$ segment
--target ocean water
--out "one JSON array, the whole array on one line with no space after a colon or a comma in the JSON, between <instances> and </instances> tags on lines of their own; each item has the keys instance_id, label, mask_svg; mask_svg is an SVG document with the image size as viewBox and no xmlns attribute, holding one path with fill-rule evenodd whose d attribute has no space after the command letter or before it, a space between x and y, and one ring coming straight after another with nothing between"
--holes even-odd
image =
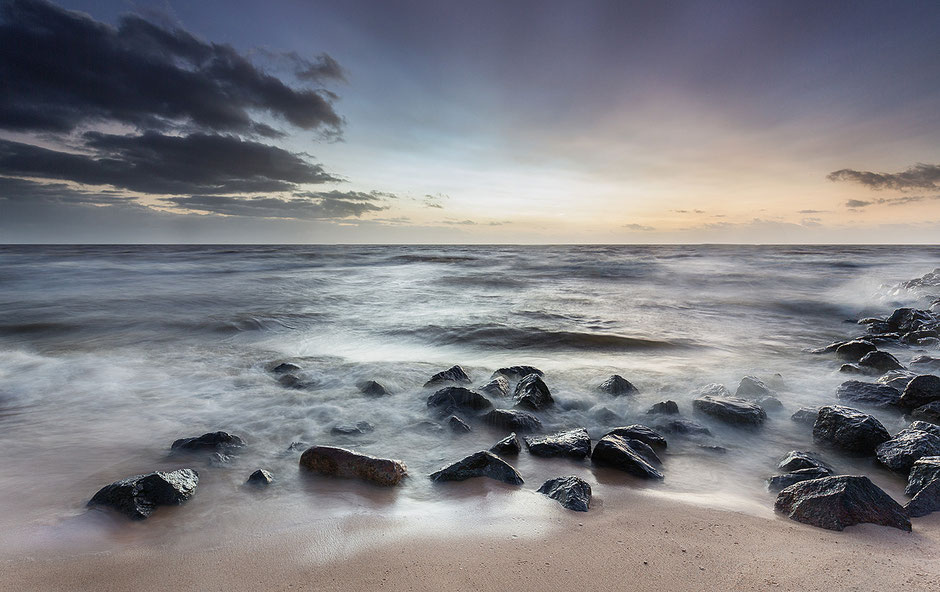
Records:
<instances>
[{"instance_id":1,"label":"ocean water","mask_svg":"<svg viewBox=\"0 0 940 592\"><path fill-rule=\"evenodd\" d=\"M372 515L392 519L492 515L510 522L515 512L544 513L564 510L532 491L550 477L576 473L593 484L597 511L611 511L624 489L769 515L773 500L764 483L781 455L792 449L814 449L810 428L789 420L799 406L833 403L843 376L834 357L808 354L808 349L864 332L853 320L888 313L898 305L928 306L932 289L906 289L899 284L940 267L939 247L669 246L0 246L0 533L0 551L8 553L49 546L90 551L190 536L219 540L318 524L331 517ZM548 431L585 426L595 439L613 426L650 422L649 405L668 398L677 401L683 416L706 424L714 434L706 439L670 438L662 483L647 483L583 462L531 458L525 451L513 461L527 482L520 491L498 483L430 484L426 474L492 444L508 433L472 421L473 433L454 436L426 406L428 377L459 363L480 387L498 367L523 364L541 367L558 405L539 414ZM196 497L181 507L161 508L146 522L134 525L84 505L99 487L128 475L193 465L202 479ZM291 442L338 445L407 462L411 478L393 490L299 473ZM690 403L695 388L719 382L734 390L744 375L759 376L775 388L783 405L760 430L739 430L694 415ZM219 429L241 435L249 445L225 466L167 456L172 440ZM900 499L903 482L869 461L826 454L839 472L864 472ZM636 396L615 398L594 389L612 373L622 374L640 389ZM305 388L285 388L268 369L281 360L299 364ZM256 467L274 472L276 483L262 492L241 485ZM374 432L357 436L334 435L332 427L361 421L375 425ZM356 385L365 379L381 382L393 395L377 399L361 395ZM876 412L891 432L905 424L900 414ZM904 364L927 348L890 349ZM492 400L497 407L511 407L511 400ZM724 447L723 455L700 445Z\"/></svg>"}]
</instances>

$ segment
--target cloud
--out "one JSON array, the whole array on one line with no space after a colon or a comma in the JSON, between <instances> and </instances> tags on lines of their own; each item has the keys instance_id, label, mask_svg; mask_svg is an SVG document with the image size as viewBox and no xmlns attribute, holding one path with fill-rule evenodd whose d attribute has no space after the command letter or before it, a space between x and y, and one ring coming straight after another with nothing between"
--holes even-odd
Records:
<instances>
[{"instance_id":1,"label":"cloud","mask_svg":"<svg viewBox=\"0 0 940 592\"><path fill-rule=\"evenodd\" d=\"M652 231L656 229L651 226L642 225L633 223L629 224L622 225L625 228L635 231Z\"/></svg>"},{"instance_id":2,"label":"cloud","mask_svg":"<svg viewBox=\"0 0 940 592\"><path fill-rule=\"evenodd\" d=\"M881 198L869 200L865 200L851 199L846 202L846 206L850 209L857 209L866 207L872 205L879 205L898 206L930 200L936 200L940 199L940 194L936 195L921 195L905 196L889 198Z\"/></svg>"},{"instance_id":3,"label":"cloud","mask_svg":"<svg viewBox=\"0 0 940 592\"><path fill-rule=\"evenodd\" d=\"M901 172L897 173L878 173L848 169L843 169L830 173L826 178L832 181L847 181L859 183L873 189L891 189L904 191L914 189L940 189L940 165L934 165L919 163Z\"/></svg>"},{"instance_id":4,"label":"cloud","mask_svg":"<svg viewBox=\"0 0 940 592\"><path fill-rule=\"evenodd\" d=\"M443 209L442 201L450 199L450 196L442 193L436 194L426 194L423 199L424 206L430 208Z\"/></svg>"},{"instance_id":5,"label":"cloud","mask_svg":"<svg viewBox=\"0 0 940 592\"><path fill-rule=\"evenodd\" d=\"M204 131L278 135L269 125L255 121L253 114L260 111L298 128L334 135L341 132L343 121L332 106L334 95L321 89L295 88L263 71L229 45L206 42L180 28L164 28L135 15L121 17L116 28L97 21L84 14L63 9L42 0L11 0L0 7L0 76L4 88L0 95L0 128L18 131L70 132L83 125L115 122L149 130L187 129L193 127ZM315 81L342 76L337 62L323 54L314 61L303 61L297 76Z\"/></svg>"},{"instance_id":6,"label":"cloud","mask_svg":"<svg viewBox=\"0 0 940 592\"><path fill-rule=\"evenodd\" d=\"M796 213L805 214L813 214L824 213L828 211L823 210L805 209L804 210L800 210Z\"/></svg>"},{"instance_id":7,"label":"cloud","mask_svg":"<svg viewBox=\"0 0 940 592\"><path fill-rule=\"evenodd\" d=\"M92 192L76 189L65 184L57 183L51 184L16 178L0 177L0 202L22 202L54 204L110 205L130 202L129 198L112 191L106 191Z\"/></svg>"},{"instance_id":8,"label":"cloud","mask_svg":"<svg viewBox=\"0 0 940 592\"><path fill-rule=\"evenodd\" d=\"M365 213L385 210L389 207L381 202L388 194L331 191L319 193L300 193L290 198L205 195L177 196L167 198L163 200L180 209L219 215L264 218L278 218L304 220L336 219L360 216Z\"/></svg>"},{"instance_id":9,"label":"cloud","mask_svg":"<svg viewBox=\"0 0 940 592\"><path fill-rule=\"evenodd\" d=\"M866 207L870 205L875 202L870 201L866 201L854 199L851 199L846 202L846 207L853 209L861 208Z\"/></svg>"}]
</instances>

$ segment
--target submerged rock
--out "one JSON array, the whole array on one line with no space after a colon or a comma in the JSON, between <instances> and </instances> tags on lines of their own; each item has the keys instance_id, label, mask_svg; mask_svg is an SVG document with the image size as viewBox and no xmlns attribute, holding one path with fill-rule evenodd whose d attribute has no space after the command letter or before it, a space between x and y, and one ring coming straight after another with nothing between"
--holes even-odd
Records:
<instances>
[{"instance_id":1,"label":"submerged rock","mask_svg":"<svg viewBox=\"0 0 940 592\"><path fill-rule=\"evenodd\" d=\"M198 474L194 469L186 468L168 472L155 472L131 477L115 482L100 489L88 502L88 506L104 506L112 508L132 519L139 520L149 517L159 505L177 505L192 497L198 484Z\"/></svg>"},{"instance_id":2,"label":"submerged rock","mask_svg":"<svg viewBox=\"0 0 940 592\"><path fill-rule=\"evenodd\" d=\"M741 381L735 392L735 396L741 398L756 398L774 395L774 391L758 378L751 376L745 376Z\"/></svg>"},{"instance_id":3,"label":"submerged rock","mask_svg":"<svg viewBox=\"0 0 940 592\"><path fill-rule=\"evenodd\" d=\"M606 435L597 443L591 456L592 462L624 471L634 476L646 479L663 479L663 474L654 467L631 447L627 439L617 435Z\"/></svg>"},{"instance_id":4,"label":"submerged rock","mask_svg":"<svg viewBox=\"0 0 940 592\"><path fill-rule=\"evenodd\" d=\"M909 365L914 369L921 371L940 371L940 358L937 358L926 355L920 355L911 360Z\"/></svg>"},{"instance_id":5,"label":"submerged rock","mask_svg":"<svg viewBox=\"0 0 940 592\"><path fill-rule=\"evenodd\" d=\"M918 459L913 465L909 474L905 494L909 496L913 496L930 482L936 479L940 479L940 456L931 456Z\"/></svg>"},{"instance_id":6,"label":"submerged rock","mask_svg":"<svg viewBox=\"0 0 940 592\"><path fill-rule=\"evenodd\" d=\"M404 463L398 460L380 458L352 451L344 448L325 446L314 446L307 449L301 456L299 463L301 468L326 475L347 478L354 478L385 486L395 486L407 475L407 469Z\"/></svg>"},{"instance_id":7,"label":"submerged rock","mask_svg":"<svg viewBox=\"0 0 940 592\"><path fill-rule=\"evenodd\" d=\"M814 439L818 442L823 442L846 451L865 454L873 454L876 447L880 444L890 439L890 435L881 423L872 416L848 407L834 405L821 407L813 429Z\"/></svg>"},{"instance_id":8,"label":"submerged rock","mask_svg":"<svg viewBox=\"0 0 940 592\"><path fill-rule=\"evenodd\" d=\"M428 397L427 402L428 407L442 408L445 413L455 409L477 411L491 409L493 406L491 402L482 395L476 392L463 387L456 387L452 386L440 389Z\"/></svg>"},{"instance_id":9,"label":"submerged rock","mask_svg":"<svg viewBox=\"0 0 940 592\"><path fill-rule=\"evenodd\" d=\"M692 403L694 410L733 425L754 426L760 426L766 418L766 414L763 408L757 404L746 400L734 397L705 394L694 399Z\"/></svg>"},{"instance_id":10,"label":"submerged rock","mask_svg":"<svg viewBox=\"0 0 940 592\"><path fill-rule=\"evenodd\" d=\"M513 456L518 455L521 451L521 443L516 433L512 432L510 435L493 445L490 449L491 452L501 456Z\"/></svg>"},{"instance_id":11,"label":"submerged rock","mask_svg":"<svg viewBox=\"0 0 940 592\"><path fill-rule=\"evenodd\" d=\"M523 485L523 480L516 469L489 451L479 451L430 475L430 479L437 482L450 481L461 481L476 477L488 477L512 485Z\"/></svg>"},{"instance_id":12,"label":"submerged rock","mask_svg":"<svg viewBox=\"0 0 940 592\"><path fill-rule=\"evenodd\" d=\"M665 433L693 436L710 436L711 432L708 428L692 420L680 419L673 419L669 420L661 420L655 423L654 427L658 430Z\"/></svg>"},{"instance_id":13,"label":"submerged rock","mask_svg":"<svg viewBox=\"0 0 940 592\"><path fill-rule=\"evenodd\" d=\"M634 439L643 442L652 447L663 449L667 448L667 441L660 433L646 426L639 424L635 424L630 426L618 427L611 430L605 435L614 435L629 439Z\"/></svg>"},{"instance_id":14,"label":"submerged rock","mask_svg":"<svg viewBox=\"0 0 940 592\"><path fill-rule=\"evenodd\" d=\"M585 512L589 509L592 493L591 486L584 480L577 476L556 477L545 482L537 491L557 501L564 507L571 510Z\"/></svg>"},{"instance_id":15,"label":"submerged rock","mask_svg":"<svg viewBox=\"0 0 940 592\"><path fill-rule=\"evenodd\" d=\"M839 345L835 350L837 357L843 360L851 362L857 362L868 353L876 350L876 346L871 342L863 340L853 340Z\"/></svg>"},{"instance_id":16,"label":"submerged rock","mask_svg":"<svg viewBox=\"0 0 940 592\"><path fill-rule=\"evenodd\" d=\"M296 365L296 364L284 362L285 363L280 363L271 368L271 372L275 374L282 374L296 372L301 370L300 366Z\"/></svg>"},{"instance_id":17,"label":"submerged rock","mask_svg":"<svg viewBox=\"0 0 940 592\"><path fill-rule=\"evenodd\" d=\"M547 386L539 375L534 373L525 376L517 384L513 396L516 406L536 411L544 409L554 405L554 401L550 392Z\"/></svg>"},{"instance_id":18,"label":"submerged rock","mask_svg":"<svg viewBox=\"0 0 940 592\"><path fill-rule=\"evenodd\" d=\"M248 484L259 486L266 486L271 484L274 480L273 475L268 471L264 469L256 469L248 478L246 482Z\"/></svg>"},{"instance_id":19,"label":"submerged rock","mask_svg":"<svg viewBox=\"0 0 940 592\"><path fill-rule=\"evenodd\" d=\"M924 516L936 511L940 510L940 480L934 479L921 488L905 506L905 510L910 517L919 517Z\"/></svg>"},{"instance_id":20,"label":"submerged rock","mask_svg":"<svg viewBox=\"0 0 940 592\"><path fill-rule=\"evenodd\" d=\"M494 427L522 432L529 432L540 431L542 428L542 423L537 417L530 413L518 410L502 409L494 409L482 416L483 422Z\"/></svg>"},{"instance_id":21,"label":"submerged rock","mask_svg":"<svg viewBox=\"0 0 940 592\"><path fill-rule=\"evenodd\" d=\"M601 424L610 425L614 425L621 423L622 417L612 410L606 407L598 407L591 411L590 416L593 420Z\"/></svg>"},{"instance_id":22,"label":"submerged rock","mask_svg":"<svg viewBox=\"0 0 940 592\"><path fill-rule=\"evenodd\" d=\"M911 419L923 421L935 424L940 424L940 401L934 401L913 410L910 414Z\"/></svg>"},{"instance_id":23,"label":"submerged rock","mask_svg":"<svg viewBox=\"0 0 940 592\"><path fill-rule=\"evenodd\" d=\"M933 375L919 375L912 379L905 388L899 400L899 405L908 409L913 409L940 400L940 377Z\"/></svg>"},{"instance_id":24,"label":"submerged rock","mask_svg":"<svg viewBox=\"0 0 940 592\"><path fill-rule=\"evenodd\" d=\"M458 364L446 370L438 373L432 376L424 385L424 388L431 387L450 382L467 384L471 382L470 378Z\"/></svg>"},{"instance_id":25,"label":"submerged rock","mask_svg":"<svg viewBox=\"0 0 940 592\"><path fill-rule=\"evenodd\" d=\"M535 374L541 376L545 375L542 370L531 366L520 365L522 366L511 366L497 369L493 375L493 379L500 375L510 379L517 379L522 378L530 374Z\"/></svg>"},{"instance_id":26,"label":"submerged rock","mask_svg":"<svg viewBox=\"0 0 940 592\"><path fill-rule=\"evenodd\" d=\"M223 431L207 433L197 437L184 438L178 439L171 444L171 451L182 452L214 452L227 453L244 446L244 441L239 437Z\"/></svg>"},{"instance_id":27,"label":"submerged rock","mask_svg":"<svg viewBox=\"0 0 940 592\"><path fill-rule=\"evenodd\" d=\"M448 425L452 432L456 434L463 434L471 432L472 428L466 423L461 419L455 415L451 415L447 420Z\"/></svg>"},{"instance_id":28,"label":"submerged rock","mask_svg":"<svg viewBox=\"0 0 940 592\"><path fill-rule=\"evenodd\" d=\"M373 432L375 428L372 424L366 421L360 421L355 424L343 424L335 426L331 429L331 433L335 435L361 435Z\"/></svg>"},{"instance_id":29,"label":"submerged rock","mask_svg":"<svg viewBox=\"0 0 940 592\"><path fill-rule=\"evenodd\" d=\"M822 468L831 472L832 468L811 452L793 450L787 453L781 460L778 465L778 469L788 472L811 468Z\"/></svg>"},{"instance_id":30,"label":"submerged rock","mask_svg":"<svg viewBox=\"0 0 940 592\"><path fill-rule=\"evenodd\" d=\"M907 475L916 461L924 457L940 456L940 436L930 432L908 427L889 440L879 445L876 449L876 457L879 462L891 470Z\"/></svg>"},{"instance_id":31,"label":"submerged rock","mask_svg":"<svg viewBox=\"0 0 940 592\"><path fill-rule=\"evenodd\" d=\"M866 476L831 476L799 482L784 489L779 493L775 503L775 510L785 514L792 520L827 529L840 531L849 526L861 523L870 523L897 528L910 532L911 524L904 509L886 493L875 485Z\"/></svg>"},{"instance_id":32,"label":"submerged rock","mask_svg":"<svg viewBox=\"0 0 940 592\"><path fill-rule=\"evenodd\" d=\"M819 412L819 407L801 407L791 415L791 420L800 424L813 425L815 422Z\"/></svg>"},{"instance_id":33,"label":"submerged rock","mask_svg":"<svg viewBox=\"0 0 940 592\"><path fill-rule=\"evenodd\" d=\"M881 384L858 381L853 380L842 383L838 389L836 395L842 401L873 407L883 408L896 406L901 396L901 392L892 387Z\"/></svg>"},{"instance_id":34,"label":"submerged rock","mask_svg":"<svg viewBox=\"0 0 940 592\"><path fill-rule=\"evenodd\" d=\"M861 358L858 363L861 368L869 368L880 373L884 373L890 371L903 369L903 367L897 359L890 353L882 351L872 351Z\"/></svg>"},{"instance_id":35,"label":"submerged rock","mask_svg":"<svg viewBox=\"0 0 940 592\"><path fill-rule=\"evenodd\" d=\"M561 432L545 436L525 438L525 443L531 455L543 457L568 457L581 459L589 455L591 450L591 441L587 431L581 428Z\"/></svg>"},{"instance_id":36,"label":"submerged rock","mask_svg":"<svg viewBox=\"0 0 940 592\"><path fill-rule=\"evenodd\" d=\"M768 489L772 492L777 492L785 488L800 482L830 476L833 472L823 467L809 467L795 470L784 474L775 475L768 479Z\"/></svg>"},{"instance_id":37,"label":"submerged rock","mask_svg":"<svg viewBox=\"0 0 940 592\"><path fill-rule=\"evenodd\" d=\"M638 389L630 382L621 376L614 374L596 387L596 390L615 396L632 395L638 393Z\"/></svg>"},{"instance_id":38,"label":"submerged rock","mask_svg":"<svg viewBox=\"0 0 940 592\"><path fill-rule=\"evenodd\" d=\"M675 415L679 414L679 409L677 403L671 400L667 400L653 404L646 413L648 415L653 415L657 414L664 415Z\"/></svg>"},{"instance_id":39,"label":"submerged rock","mask_svg":"<svg viewBox=\"0 0 940 592\"><path fill-rule=\"evenodd\" d=\"M390 395L389 391L381 384L373 380L369 380L359 384L358 387L363 394L373 397L381 397Z\"/></svg>"},{"instance_id":40,"label":"submerged rock","mask_svg":"<svg viewBox=\"0 0 940 592\"><path fill-rule=\"evenodd\" d=\"M480 388L481 391L491 396L503 398L504 397L508 397L510 393L510 385L508 379L502 375L497 375L489 382Z\"/></svg>"}]
</instances>

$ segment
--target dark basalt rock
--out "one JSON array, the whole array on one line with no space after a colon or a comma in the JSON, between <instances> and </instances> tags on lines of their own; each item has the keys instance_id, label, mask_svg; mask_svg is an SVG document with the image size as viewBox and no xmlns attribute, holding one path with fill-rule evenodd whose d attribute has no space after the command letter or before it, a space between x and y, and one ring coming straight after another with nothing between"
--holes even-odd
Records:
<instances>
[{"instance_id":1,"label":"dark basalt rock","mask_svg":"<svg viewBox=\"0 0 940 592\"><path fill-rule=\"evenodd\" d=\"M933 480L940 479L940 456L931 456L918 459L913 465L909 474L905 494L909 496L913 496L924 487Z\"/></svg>"},{"instance_id":2,"label":"dark basalt rock","mask_svg":"<svg viewBox=\"0 0 940 592\"><path fill-rule=\"evenodd\" d=\"M404 463L398 460L380 458L356 452L342 448L326 446L314 446L307 449L301 456L299 464L302 469L330 476L359 479L383 486L395 486L407 475L407 469Z\"/></svg>"},{"instance_id":3,"label":"dark basalt rock","mask_svg":"<svg viewBox=\"0 0 940 592\"><path fill-rule=\"evenodd\" d=\"M611 430L604 436L611 435L615 435L627 439L634 439L643 442L652 447L663 449L667 448L667 441L660 433L646 426L638 424L628 426L618 427Z\"/></svg>"},{"instance_id":4,"label":"dark basalt rock","mask_svg":"<svg viewBox=\"0 0 940 592\"><path fill-rule=\"evenodd\" d=\"M511 366L497 369L493 375L493 379L500 375L510 379L517 379L522 378L530 374L535 374L541 376L545 375L542 370L531 366L520 365L522 366Z\"/></svg>"},{"instance_id":5,"label":"dark basalt rock","mask_svg":"<svg viewBox=\"0 0 940 592\"><path fill-rule=\"evenodd\" d=\"M343 424L335 426L331 429L331 433L335 435L361 435L373 432L375 428L372 424L366 421L360 421L355 424Z\"/></svg>"},{"instance_id":6,"label":"dark basalt rock","mask_svg":"<svg viewBox=\"0 0 940 592\"><path fill-rule=\"evenodd\" d=\"M940 424L940 401L934 401L913 410L910 414L911 419L924 421L935 424Z\"/></svg>"},{"instance_id":7,"label":"dark basalt rock","mask_svg":"<svg viewBox=\"0 0 940 592\"><path fill-rule=\"evenodd\" d=\"M670 420L661 420L654 424L655 428L663 433L693 436L710 436L711 432L708 428L692 420L680 419L672 419Z\"/></svg>"},{"instance_id":8,"label":"dark basalt rock","mask_svg":"<svg viewBox=\"0 0 940 592\"><path fill-rule=\"evenodd\" d=\"M239 437L223 431L216 431L218 432L207 433L197 437L184 438L178 439L171 444L171 451L180 452L219 452L225 454L233 451L244 446L244 441Z\"/></svg>"},{"instance_id":9,"label":"dark basalt rock","mask_svg":"<svg viewBox=\"0 0 940 592\"><path fill-rule=\"evenodd\" d=\"M800 424L813 425L815 422L819 412L819 407L801 407L791 415L791 420Z\"/></svg>"},{"instance_id":10,"label":"dark basalt rock","mask_svg":"<svg viewBox=\"0 0 940 592\"><path fill-rule=\"evenodd\" d=\"M596 390L615 396L632 395L638 393L638 389L630 382L621 376L614 374L596 387Z\"/></svg>"},{"instance_id":11,"label":"dark basalt rock","mask_svg":"<svg viewBox=\"0 0 940 592\"><path fill-rule=\"evenodd\" d=\"M273 476L269 471L262 469L257 469L247 479L246 483L257 486L266 486L271 484L274 480Z\"/></svg>"},{"instance_id":12,"label":"dark basalt rock","mask_svg":"<svg viewBox=\"0 0 940 592\"><path fill-rule=\"evenodd\" d=\"M438 373L432 376L424 385L425 388L431 387L450 382L467 384L471 382L469 377L459 365L455 365L447 370Z\"/></svg>"},{"instance_id":13,"label":"dark basalt rock","mask_svg":"<svg viewBox=\"0 0 940 592\"><path fill-rule=\"evenodd\" d=\"M502 409L495 409L482 416L482 420L488 425L499 428L512 430L520 432L529 432L540 431L542 428L542 423L538 418L530 413L516 410Z\"/></svg>"},{"instance_id":14,"label":"dark basalt rock","mask_svg":"<svg viewBox=\"0 0 940 592\"><path fill-rule=\"evenodd\" d=\"M934 319L929 311L907 308L900 308L895 310L892 314L886 321L891 330L903 333L919 330Z\"/></svg>"},{"instance_id":15,"label":"dark basalt rock","mask_svg":"<svg viewBox=\"0 0 940 592\"><path fill-rule=\"evenodd\" d=\"M897 359L890 353L882 351L873 351L868 353L860 359L858 363L861 368L869 368L880 373L884 373L890 371L903 369L903 367Z\"/></svg>"},{"instance_id":16,"label":"dark basalt rock","mask_svg":"<svg viewBox=\"0 0 940 592\"><path fill-rule=\"evenodd\" d=\"M159 505L177 505L192 497L198 484L198 474L195 470L187 468L168 472L155 472L131 477L115 482L100 489L88 502L88 506L108 506L132 519L139 520L149 517Z\"/></svg>"},{"instance_id":17,"label":"dark basalt rock","mask_svg":"<svg viewBox=\"0 0 940 592\"><path fill-rule=\"evenodd\" d=\"M850 403L880 408L896 406L901 396L900 390L881 384L858 381L853 380L842 383L836 393L837 398Z\"/></svg>"},{"instance_id":18,"label":"dark basalt rock","mask_svg":"<svg viewBox=\"0 0 940 592\"><path fill-rule=\"evenodd\" d=\"M910 425L905 429L924 431L940 437L940 425L938 425L922 421L912 421Z\"/></svg>"},{"instance_id":19,"label":"dark basalt rock","mask_svg":"<svg viewBox=\"0 0 940 592\"><path fill-rule=\"evenodd\" d=\"M546 436L525 438L525 443L531 455L543 457L557 457L584 458L590 454L591 448L591 442L590 437L585 429L581 428L561 432Z\"/></svg>"},{"instance_id":20,"label":"dark basalt rock","mask_svg":"<svg viewBox=\"0 0 940 592\"><path fill-rule=\"evenodd\" d=\"M812 452L800 451L789 451L778 464L778 469L788 472L811 468L822 468L831 472L832 468L820 459Z\"/></svg>"},{"instance_id":21,"label":"dark basalt rock","mask_svg":"<svg viewBox=\"0 0 940 592\"><path fill-rule=\"evenodd\" d=\"M679 410L677 402L670 400L654 403L646 413L648 415L653 415L657 414L664 415L675 415L679 414Z\"/></svg>"},{"instance_id":22,"label":"dark basalt rock","mask_svg":"<svg viewBox=\"0 0 940 592\"><path fill-rule=\"evenodd\" d=\"M910 532L911 524L904 509L886 493L875 485L866 476L831 476L799 482L786 488L779 493L775 503L775 510L785 514L792 520L827 529L840 531L849 526L861 523L870 523L897 528Z\"/></svg>"},{"instance_id":23,"label":"dark basalt rock","mask_svg":"<svg viewBox=\"0 0 940 592\"><path fill-rule=\"evenodd\" d=\"M501 456L513 456L518 455L521 451L521 443L516 433L514 432L508 436L495 444L490 449L489 451Z\"/></svg>"},{"instance_id":24,"label":"dark basalt rock","mask_svg":"<svg viewBox=\"0 0 940 592\"><path fill-rule=\"evenodd\" d=\"M515 406L532 410L537 411L547 408L554 405L554 400L547 386L539 375L534 373L524 376L517 384L512 398L516 401Z\"/></svg>"},{"instance_id":25,"label":"dark basalt rock","mask_svg":"<svg viewBox=\"0 0 940 592\"><path fill-rule=\"evenodd\" d=\"M651 446L644 442L636 439L628 438L624 438L628 446L651 465L657 467L661 467L663 463L660 458Z\"/></svg>"},{"instance_id":26,"label":"dark basalt rock","mask_svg":"<svg viewBox=\"0 0 940 592\"><path fill-rule=\"evenodd\" d=\"M428 397L427 402L428 407L442 408L447 412L455 409L477 411L491 409L493 406L491 402L482 395L476 392L463 387L455 387L451 386L440 389Z\"/></svg>"},{"instance_id":27,"label":"dark basalt rock","mask_svg":"<svg viewBox=\"0 0 940 592\"><path fill-rule=\"evenodd\" d=\"M921 488L904 507L905 510L910 517L919 517L924 516L936 511L940 510L940 479L934 479Z\"/></svg>"},{"instance_id":28,"label":"dark basalt rock","mask_svg":"<svg viewBox=\"0 0 940 592\"><path fill-rule=\"evenodd\" d=\"M588 511L592 494L591 486L584 480L576 476L568 476L566 477L559 477L546 481L537 491L557 501L564 507L571 510L584 512Z\"/></svg>"},{"instance_id":29,"label":"dark basalt rock","mask_svg":"<svg viewBox=\"0 0 940 592\"><path fill-rule=\"evenodd\" d=\"M776 393L762 381L758 378L751 376L745 376L741 381L735 392L735 396L741 398L756 398L770 396Z\"/></svg>"},{"instance_id":30,"label":"dark basalt rock","mask_svg":"<svg viewBox=\"0 0 940 592\"><path fill-rule=\"evenodd\" d=\"M461 419L455 415L451 415L447 420L448 425L452 432L456 434L463 434L468 433L472 431L471 427Z\"/></svg>"},{"instance_id":31,"label":"dark basalt rock","mask_svg":"<svg viewBox=\"0 0 940 592\"><path fill-rule=\"evenodd\" d=\"M768 479L768 489L772 492L777 492L794 484L804 481L831 476L832 472L826 468L820 467L811 467L796 470L785 474L775 475Z\"/></svg>"},{"instance_id":32,"label":"dark basalt rock","mask_svg":"<svg viewBox=\"0 0 940 592\"><path fill-rule=\"evenodd\" d=\"M871 373L868 369L864 369L854 364L843 364L838 371L841 373L847 374L864 375L870 375Z\"/></svg>"},{"instance_id":33,"label":"dark basalt rock","mask_svg":"<svg viewBox=\"0 0 940 592\"><path fill-rule=\"evenodd\" d=\"M936 342L938 337L940 334L936 329L920 329L922 330L913 331L906 333L900 337L900 342L910 345L926 345Z\"/></svg>"},{"instance_id":34,"label":"dark basalt rock","mask_svg":"<svg viewBox=\"0 0 940 592\"><path fill-rule=\"evenodd\" d=\"M270 371L275 374L282 374L300 371L301 369L298 365L291 363L284 362L276 365Z\"/></svg>"},{"instance_id":35,"label":"dark basalt rock","mask_svg":"<svg viewBox=\"0 0 940 592\"><path fill-rule=\"evenodd\" d=\"M861 340L854 340L842 344L837 347L835 351L837 357L846 361L853 362L858 362L863 356L872 351L876 351L876 347L872 342Z\"/></svg>"},{"instance_id":36,"label":"dark basalt rock","mask_svg":"<svg viewBox=\"0 0 940 592\"><path fill-rule=\"evenodd\" d=\"M890 371L881 376L877 381L879 383L896 389L901 393L917 374L906 370L901 370L899 371Z\"/></svg>"},{"instance_id":37,"label":"dark basalt rock","mask_svg":"<svg viewBox=\"0 0 940 592\"><path fill-rule=\"evenodd\" d=\"M929 432L908 427L889 440L879 445L876 449L876 458L882 464L892 470L906 475L911 469L915 462L921 458L940 455L940 436Z\"/></svg>"},{"instance_id":38,"label":"dark basalt rock","mask_svg":"<svg viewBox=\"0 0 940 592\"><path fill-rule=\"evenodd\" d=\"M911 366L912 370L927 371L940 371L940 358L936 358L926 355L921 355L912 359L909 365Z\"/></svg>"},{"instance_id":39,"label":"dark basalt rock","mask_svg":"<svg viewBox=\"0 0 940 592\"><path fill-rule=\"evenodd\" d=\"M707 395L696 397L692 402L694 410L733 425L760 426L766 418L765 410L755 403L734 397Z\"/></svg>"},{"instance_id":40,"label":"dark basalt rock","mask_svg":"<svg viewBox=\"0 0 940 592\"><path fill-rule=\"evenodd\" d=\"M880 444L890 439L890 435L881 423L874 417L851 408L842 406L823 406L820 410L813 429L813 436L816 441L825 443L849 452L865 454L873 454L876 447Z\"/></svg>"},{"instance_id":41,"label":"dark basalt rock","mask_svg":"<svg viewBox=\"0 0 940 592\"><path fill-rule=\"evenodd\" d=\"M617 435L606 435L597 443L591 456L592 462L624 471L634 476L646 479L663 479L663 474L654 467L631 447L627 439Z\"/></svg>"},{"instance_id":42,"label":"dark basalt rock","mask_svg":"<svg viewBox=\"0 0 940 592\"><path fill-rule=\"evenodd\" d=\"M502 375L497 375L489 382L480 388L481 391L491 396L503 398L504 397L508 397L510 393L510 385L508 379Z\"/></svg>"},{"instance_id":43,"label":"dark basalt rock","mask_svg":"<svg viewBox=\"0 0 940 592\"><path fill-rule=\"evenodd\" d=\"M912 379L904 390L899 400L899 405L908 409L912 409L940 400L940 377L933 375L919 375Z\"/></svg>"},{"instance_id":44,"label":"dark basalt rock","mask_svg":"<svg viewBox=\"0 0 940 592\"><path fill-rule=\"evenodd\" d=\"M358 387L361 393L371 397L381 397L390 395L389 391L381 384L373 380L369 380L359 384Z\"/></svg>"},{"instance_id":45,"label":"dark basalt rock","mask_svg":"<svg viewBox=\"0 0 940 592\"><path fill-rule=\"evenodd\" d=\"M523 485L523 480L516 469L489 451L479 451L430 475L430 479L437 482L450 481L461 481L476 477L486 477L512 485Z\"/></svg>"}]
</instances>

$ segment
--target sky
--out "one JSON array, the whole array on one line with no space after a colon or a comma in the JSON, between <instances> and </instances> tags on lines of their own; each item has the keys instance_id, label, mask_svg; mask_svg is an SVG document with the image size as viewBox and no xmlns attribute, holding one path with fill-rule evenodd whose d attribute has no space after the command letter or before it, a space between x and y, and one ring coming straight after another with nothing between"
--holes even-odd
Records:
<instances>
[{"instance_id":1,"label":"sky","mask_svg":"<svg viewBox=\"0 0 940 592\"><path fill-rule=\"evenodd\" d=\"M0 0L0 231L0 243L937 243L940 234L940 4L932 1L886 2L719 1L703 2L345 1L180 2Z\"/></svg>"}]
</instances>

